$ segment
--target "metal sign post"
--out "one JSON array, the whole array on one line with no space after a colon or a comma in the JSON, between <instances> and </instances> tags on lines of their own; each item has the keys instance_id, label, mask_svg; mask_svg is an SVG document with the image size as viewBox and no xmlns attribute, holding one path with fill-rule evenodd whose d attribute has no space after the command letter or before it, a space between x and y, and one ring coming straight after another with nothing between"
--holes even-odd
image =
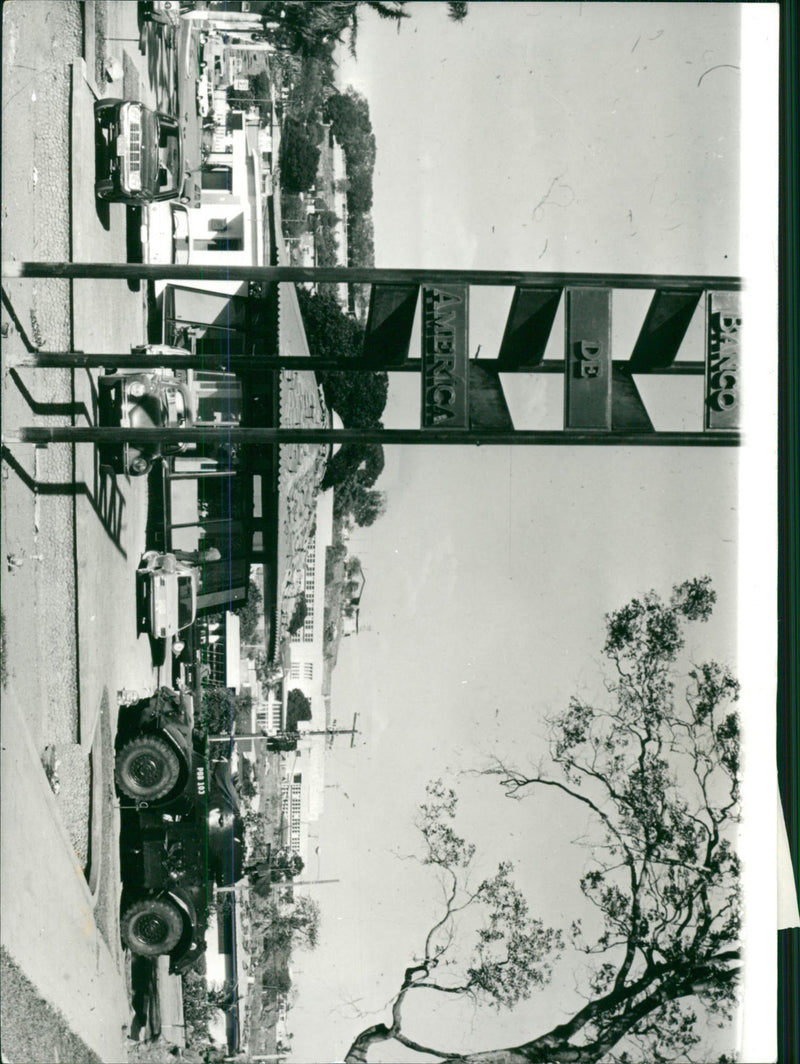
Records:
<instances>
[{"instance_id":1,"label":"metal sign post","mask_svg":"<svg viewBox=\"0 0 800 1064\"><path fill-rule=\"evenodd\" d=\"M420 429L331 429L252 426L127 429L90 426L28 427L3 435L6 442L214 443L241 444L286 443L340 443L589 446L737 446L740 442L739 362L742 319L739 278L661 275L542 273L523 271L400 270L368 268L238 267L68 263L4 263L4 275L20 277L125 278L208 281L372 283L372 293L362 358L302 359L302 368L312 370L418 372L421 377ZM636 375L705 375L704 406L697 431L656 431L635 382ZM296 357L260 356L255 349L250 355L99 355L43 353L23 364L139 367L148 365L266 371L300 367ZM564 420L562 429L516 429L504 395L500 375L519 372L564 374ZM469 285L514 286L514 296L497 358L469 360ZM613 358L611 322L613 291L652 289L653 295L634 348L627 358ZM701 306L705 316L704 359L684 362L677 357L691 320ZM564 359L543 359L561 301L565 308ZM408 357L411 333L419 301L422 308L422 350L418 359Z\"/></svg>"}]
</instances>

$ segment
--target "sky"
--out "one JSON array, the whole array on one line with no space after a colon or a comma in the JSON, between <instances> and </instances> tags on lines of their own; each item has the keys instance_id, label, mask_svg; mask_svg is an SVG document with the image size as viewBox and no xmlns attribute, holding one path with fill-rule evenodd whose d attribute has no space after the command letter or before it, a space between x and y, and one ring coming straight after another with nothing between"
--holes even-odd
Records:
<instances>
[{"instance_id":1,"label":"sky","mask_svg":"<svg viewBox=\"0 0 800 1064\"><path fill-rule=\"evenodd\" d=\"M570 694L599 692L603 615L649 587L667 595L673 583L695 575L711 574L719 596L715 618L690 638L689 652L742 663L741 590L758 591L756 580L740 578L743 551L764 550L764 527L742 536L741 453L733 448L390 448L378 487L388 493L386 516L350 541L366 575L359 636L343 640L333 680L334 717L348 723L357 711L361 732L354 750L341 738L327 759L325 809L309 874L339 881L312 888L323 912L318 950L295 955L296 1000L289 1017L294 1060L313 1062L341 1057L362 1027L387 1017L385 1009L437 912L437 881L409 855L420 852L414 818L428 780L442 776L458 784L462 831L478 844L484 874L500 859L512 858L533 909L547 921L566 925L582 908L577 882L586 866L587 851L571 843L588 829L585 818L557 801L505 799L496 782L469 773L495 754L531 762L544 754L545 717L565 706ZM341 80L367 95L377 144L374 213L376 266L736 274L743 270L740 244L741 79L753 76L741 53L740 12L735 5L471 3L467 21L454 26L439 3L416 4L400 31L366 14L359 31L357 61L342 55ZM413 1037L445 1039L447 1048L485 1048L518 1042L563 1020L573 992L568 976L515 1015L421 1013L413 1019ZM517 427L560 424L560 381L535 377L506 391ZM470 351L491 358L501 338L511 292L471 290ZM701 427L698 383L677 395L664 380L647 385L657 427ZM406 375L392 375L385 424L418 426L418 384ZM620 358L642 323L641 295L614 299L614 353ZM699 316L679 357L702 358ZM744 47L769 35L767 24L751 13ZM562 355L558 321L548 358ZM380 1060L408 1060L386 1049ZM768 749L770 727L757 739Z\"/></svg>"}]
</instances>

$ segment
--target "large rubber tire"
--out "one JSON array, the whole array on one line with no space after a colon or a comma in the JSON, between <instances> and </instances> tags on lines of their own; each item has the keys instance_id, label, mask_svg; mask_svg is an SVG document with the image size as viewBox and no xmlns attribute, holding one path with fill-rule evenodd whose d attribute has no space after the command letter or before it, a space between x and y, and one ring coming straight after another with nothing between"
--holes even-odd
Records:
<instances>
[{"instance_id":1,"label":"large rubber tire","mask_svg":"<svg viewBox=\"0 0 800 1064\"><path fill-rule=\"evenodd\" d=\"M122 749L117 757L115 766L117 785L125 795L138 800L154 801L167 795L174 787L180 775L180 761L178 755L166 741L157 736L142 735L128 742Z\"/></svg>"},{"instance_id":2,"label":"large rubber tire","mask_svg":"<svg viewBox=\"0 0 800 1064\"><path fill-rule=\"evenodd\" d=\"M124 943L136 955L151 957L170 953L178 943L183 933L183 919L177 907L167 900L158 898L140 899L131 905L124 913L121 920L121 935Z\"/></svg>"}]
</instances>

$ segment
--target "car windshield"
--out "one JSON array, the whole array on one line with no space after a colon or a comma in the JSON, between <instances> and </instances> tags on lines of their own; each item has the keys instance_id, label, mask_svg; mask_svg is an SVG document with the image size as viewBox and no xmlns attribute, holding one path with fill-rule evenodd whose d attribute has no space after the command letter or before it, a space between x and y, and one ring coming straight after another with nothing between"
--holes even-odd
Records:
<instances>
[{"instance_id":1,"label":"car windshield","mask_svg":"<svg viewBox=\"0 0 800 1064\"><path fill-rule=\"evenodd\" d=\"M182 629L190 625L194 621L193 612L193 579L190 575L179 576L178 587L178 628Z\"/></svg>"},{"instance_id":2,"label":"car windshield","mask_svg":"<svg viewBox=\"0 0 800 1064\"><path fill-rule=\"evenodd\" d=\"M159 122L158 174L157 179L158 192L177 191L180 172L180 145L178 131Z\"/></svg>"},{"instance_id":3,"label":"car windshield","mask_svg":"<svg viewBox=\"0 0 800 1064\"><path fill-rule=\"evenodd\" d=\"M188 217L186 209L173 206L173 263L178 264L189 264L189 238Z\"/></svg>"}]
</instances>

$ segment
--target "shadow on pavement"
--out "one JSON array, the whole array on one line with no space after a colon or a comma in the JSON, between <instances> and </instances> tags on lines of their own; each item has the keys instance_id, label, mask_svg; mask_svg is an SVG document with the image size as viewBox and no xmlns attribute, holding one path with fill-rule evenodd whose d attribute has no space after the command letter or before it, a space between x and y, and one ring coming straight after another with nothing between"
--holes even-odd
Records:
<instances>
[{"instance_id":1,"label":"shadow on pavement","mask_svg":"<svg viewBox=\"0 0 800 1064\"><path fill-rule=\"evenodd\" d=\"M95 174L102 172L105 167L104 155L110 150L106 145L102 134L96 121L94 125L95 145ZM109 201L100 198L95 195L94 199L96 215L101 225L106 232L110 231L111 226Z\"/></svg>"},{"instance_id":2,"label":"shadow on pavement","mask_svg":"<svg viewBox=\"0 0 800 1064\"><path fill-rule=\"evenodd\" d=\"M115 547L123 558L127 558L127 554L120 542L123 515L126 503L124 498L117 487L115 478L100 471L96 454L95 457L94 483L92 487L83 482L44 482L35 480L15 457L8 447L2 446L2 460L11 468L30 491L41 496L52 496L61 495L85 497L93 509Z\"/></svg>"},{"instance_id":3,"label":"shadow on pavement","mask_svg":"<svg viewBox=\"0 0 800 1064\"><path fill-rule=\"evenodd\" d=\"M12 367L9 371L9 375L16 385L18 390L34 414L42 416L65 417L83 417L89 422L90 416L85 404L81 402L53 402L41 401L35 398L24 382L21 375L17 369Z\"/></svg>"},{"instance_id":4,"label":"shadow on pavement","mask_svg":"<svg viewBox=\"0 0 800 1064\"><path fill-rule=\"evenodd\" d=\"M143 262L141 235L142 211L139 207L128 207L126 211L126 258L128 263L139 263ZM140 291L141 281L137 278L129 278L127 282L129 290L136 292Z\"/></svg>"},{"instance_id":5,"label":"shadow on pavement","mask_svg":"<svg viewBox=\"0 0 800 1064\"><path fill-rule=\"evenodd\" d=\"M177 101L170 98L169 86L164 77L164 55L165 51L177 52L178 36L172 28L158 27L152 23L147 23L143 35L146 51L149 83L155 89L157 109L177 115ZM177 56L175 56L174 65L177 72Z\"/></svg>"},{"instance_id":6,"label":"shadow on pavement","mask_svg":"<svg viewBox=\"0 0 800 1064\"><path fill-rule=\"evenodd\" d=\"M140 1032L145 1029L148 1040L157 1038L161 1030L161 1025L157 981L157 965L155 961L148 958L132 956L131 969L131 1004L134 1014L129 1036L134 1040L139 1041Z\"/></svg>"},{"instance_id":7,"label":"shadow on pavement","mask_svg":"<svg viewBox=\"0 0 800 1064\"><path fill-rule=\"evenodd\" d=\"M21 321L14 308L11 300L4 286L0 291L0 298L4 307L9 315L20 338L27 351L32 353L39 350L29 337Z\"/></svg>"}]
</instances>

